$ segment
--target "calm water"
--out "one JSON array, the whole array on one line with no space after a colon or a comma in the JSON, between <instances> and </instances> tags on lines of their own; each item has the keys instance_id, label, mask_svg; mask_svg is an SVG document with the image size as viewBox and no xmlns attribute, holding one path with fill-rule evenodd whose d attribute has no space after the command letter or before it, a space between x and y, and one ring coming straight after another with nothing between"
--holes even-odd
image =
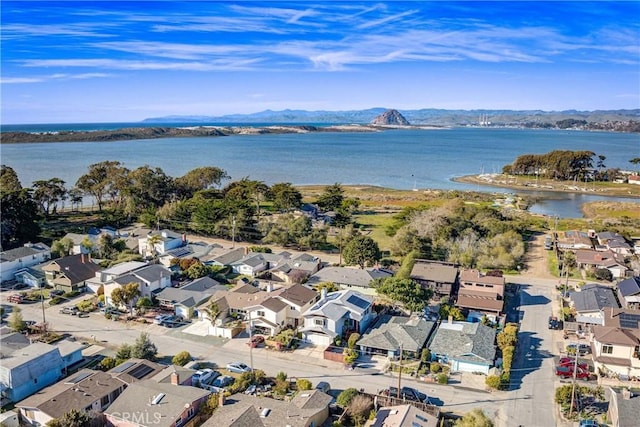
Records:
<instances>
[{"instance_id":1,"label":"calm water","mask_svg":"<svg viewBox=\"0 0 640 427\"><path fill-rule=\"evenodd\" d=\"M507 190L453 182L451 178L472 174L498 172L518 156L527 153L545 153L554 149L589 150L606 156L605 166L630 169L629 159L640 156L640 134L512 129L462 128L442 130L392 130L376 133L319 133L276 135L245 135L205 138L177 138L99 143L59 143L9 144L0 146L2 163L14 167L23 185L30 185L34 180L60 177L71 187L90 164L106 160L119 160L131 169L145 164L162 168L169 175L177 177L198 166L217 166L227 171L234 180L247 177L268 183L289 182L297 185L314 184L366 184L402 189L423 188L512 192ZM581 217L579 205L587 201L611 198L587 195L537 193L547 200L531 208L533 212L566 217Z\"/></svg>"}]
</instances>

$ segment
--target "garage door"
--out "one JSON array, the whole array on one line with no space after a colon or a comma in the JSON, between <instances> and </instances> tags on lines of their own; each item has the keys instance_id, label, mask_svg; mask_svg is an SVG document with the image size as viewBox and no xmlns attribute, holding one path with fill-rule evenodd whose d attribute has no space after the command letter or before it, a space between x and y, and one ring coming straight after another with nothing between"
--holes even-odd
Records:
<instances>
[{"instance_id":1,"label":"garage door","mask_svg":"<svg viewBox=\"0 0 640 427\"><path fill-rule=\"evenodd\" d=\"M485 365L481 365L475 364L469 362L461 361L454 361L453 366L453 371L469 372L473 373L474 372L480 372L487 375L489 371L489 367Z\"/></svg>"}]
</instances>

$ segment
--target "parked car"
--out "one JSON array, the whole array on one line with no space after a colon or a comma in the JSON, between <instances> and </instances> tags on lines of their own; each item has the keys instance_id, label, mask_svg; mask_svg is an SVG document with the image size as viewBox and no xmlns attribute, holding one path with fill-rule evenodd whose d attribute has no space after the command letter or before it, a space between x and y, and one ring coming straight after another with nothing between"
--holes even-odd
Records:
<instances>
[{"instance_id":1,"label":"parked car","mask_svg":"<svg viewBox=\"0 0 640 427\"><path fill-rule=\"evenodd\" d=\"M11 294L7 299L9 303L13 303L20 304L24 302L24 298L22 295L18 294Z\"/></svg>"},{"instance_id":2,"label":"parked car","mask_svg":"<svg viewBox=\"0 0 640 427\"><path fill-rule=\"evenodd\" d=\"M242 373L251 371L251 368L247 365L241 362L233 362L226 365L226 369L230 372L242 374Z\"/></svg>"},{"instance_id":3,"label":"parked car","mask_svg":"<svg viewBox=\"0 0 640 427\"><path fill-rule=\"evenodd\" d=\"M181 326L181 325L177 317L178 316L171 315L162 320L161 325L168 328L172 328L176 327Z\"/></svg>"},{"instance_id":4,"label":"parked car","mask_svg":"<svg viewBox=\"0 0 640 427\"><path fill-rule=\"evenodd\" d=\"M216 378L211 384L216 387L221 388L226 387L232 384L235 380L233 377L226 375L221 375Z\"/></svg>"},{"instance_id":5,"label":"parked car","mask_svg":"<svg viewBox=\"0 0 640 427\"><path fill-rule=\"evenodd\" d=\"M558 330L562 329L562 324L560 320L555 316L550 316L548 322L548 328L554 330Z\"/></svg>"},{"instance_id":6,"label":"parked car","mask_svg":"<svg viewBox=\"0 0 640 427\"><path fill-rule=\"evenodd\" d=\"M60 308L59 312L63 314L76 315L78 315L80 311L77 306L67 306Z\"/></svg>"},{"instance_id":7,"label":"parked car","mask_svg":"<svg viewBox=\"0 0 640 427\"><path fill-rule=\"evenodd\" d=\"M209 368L204 368L206 369L199 370L195 372L192 376L192 384L197 385L201 385L199 384L205 383L216 374L221 375L215 371L214 370Z\"/></svg>"},{"instance_id":8,"label":"parked car","mask_svg":"<svg viewBox=\"0 0 640 427\"><path fill-rule=\"evenodd\" d=\"M429 399L427 395L413 388L409 387L402 387L401 389L400 398L405 400L425 403L429 403ZM387 389L383 390L380 394L393 397L398 397L398 391L397 387L390 387Z\"/></svg>"},{"instance_id":9,"label":"parked car","mask_svg":"<svg viewBox=\"0 0 640 427\"><path fill-rule=\"evenodd\" d=\"M576 363L575 358L571 357L561 357L558 364L560 366L575 366ZM588 364L584 362L578 362L577 365L580 369L587 370L588 370Z\"/></svg>"},{"instance_id":10,"label":"parked car","mask_svg":"<svg viewBox=\"0 0 640 427\"><path fill-rule=\"evenodd\" d=\"M566 346L566 352L572 354L576 354L576 348L577 350L577 354L579 355L583 355L591 353L591 346L587 344L582 343L580 344L570 344Z\"/></svg>"},{"instance_id":11,"label":"parked car","mask_svg":"<svg viewBox=\"0 0 640 427\"><path fill-rule=\"evenodd\" d=\"M54 289L49 292L50 297L59 296L60 296L64 294L64 290Z\"/></svg>"},{"instance_id":12,"label":"parked car","mask_svg":"<svg viewBox=\"0 0 640 427\"><path fill-rule=\"evenodd\" d=\"M597 421L593 420L584 419L579 421L578 427L600 427L600 425Z\"/></svg>"},{"instance_id":13,"label":"parked car","mask_svg":"<svg viewBox=\"0 0 640 427\"><path fill-rule=\"evenodd\" d=\"M256 393L257 391L257 386L253 384L246 389L244 393L248 395L251 395Z\"/></svg>"},{"instance_id":14,"label":"parked car","mask_svg":"<svg viewBox=\"0 0 640 427\"><path fill-rule=\"evenodd\" d=\"M162 314L154 317L154 324L162 325L165 321L172 317L172 315L168 314Z\"/></svg>"},{"instance_id":15,"label":"parked car","mask_svg":"<svg viewBox=\"0 0 640 427\"><path fill-rule=\"evenodd\" d=\"M264 343L265 339L264 336L260 335L253 335L247 343L248 347L254 348L258 347L260 344Z\"/></svg>"},{"instance_id":16,"label":"parked car","mask_svg":"<svg viewBox=\"0 0 640 427\"><path fill-rule=\"evenodd\" d=\"M318 382L315 388L325 393L328 393L331 389L331 388L329 383L325 381L320 381L322 382Z\"/></svg>"},{"instance_id":17,"label":"parked car","mask_svg":"<svg viewBox=\"0 0 640 427\"><path fill-rule=\"evenodd\" d=\"M574 371L573 366L556 366L556 375L565 378L573 378ZM576 378L579 379L588 380L591 376L589 372L583 369L578 368L576 372Z\"/></svg>"}]
</instances>

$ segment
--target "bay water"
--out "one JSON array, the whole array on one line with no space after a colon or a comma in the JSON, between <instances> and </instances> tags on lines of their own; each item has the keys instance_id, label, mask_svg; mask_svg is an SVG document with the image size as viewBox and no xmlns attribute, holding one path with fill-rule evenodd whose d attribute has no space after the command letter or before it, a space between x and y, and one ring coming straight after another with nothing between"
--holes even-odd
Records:
<instances>
[{"instance_id":1,"label":"bay water","mask_svg":"<svg viewBox=\"0 0 640 427\"><path fill-rule=\"evenodd\" d=\"M484 173L500 173L504 165L511 163L520 155L546 153L553 150L589 150L606 157L605 166L628 170L634 167L628 160L640 156L640 135L626 133L490 128L454 128L450 129L401 129L376 132L314 132L303 134L236 135L223 137L176 138L126 141L0 144L1 163L13 167L24 187L30 186L33 181L55 177L62 178L70 189L91 164L107 160L118 160L131 169L144 165L161 168L168 175L178 177L199 166L214 166L224 169L235 181L244 177L268 183L289 182L295 185L334 184L372 185L400 189L421 189L466 190L511 193L515 190L454 182L455 177ZM612 198L587 194L554 193L533 191L532 194L541 198L540 202L530 208L532 212L563 217L581 217L580 204L593 200L624 200L638 203L638 199Z\"/></svg>"}]
</instances>

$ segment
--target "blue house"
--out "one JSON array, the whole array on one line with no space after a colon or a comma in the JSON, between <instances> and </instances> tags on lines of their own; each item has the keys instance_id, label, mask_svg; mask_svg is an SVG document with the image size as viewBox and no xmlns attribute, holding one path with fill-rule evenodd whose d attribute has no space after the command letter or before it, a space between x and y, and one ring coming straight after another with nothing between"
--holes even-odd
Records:
<instances>
[{"instance_id":1,"label":"blue house","mask_svg":"<svg viewBox=\"0 0 640 427\"><path fill-rule=\"evenodd\" d=\"M59 346L42 343L36 343L30 344L14 338L14 334L3 336L1 349L2 363L0 367L0 387L3 400L17 402L31 395L56 382L64 375L69 367L82 359L82 345L71 341L62 341Z\"/></svg>"},{"instance_id":2,"label":"blue house","mask_svg":"<svg viewBox=\"0 0 640 427\"><path fill-rule=\"evenodd\" d=\"M455 321L441 322L429 347L433 359L450 365L452 371L489 373L494 364L496 353L495 343L496 333L494 329L479 323L475 323Z\"/></svg>"}]
</instances>

